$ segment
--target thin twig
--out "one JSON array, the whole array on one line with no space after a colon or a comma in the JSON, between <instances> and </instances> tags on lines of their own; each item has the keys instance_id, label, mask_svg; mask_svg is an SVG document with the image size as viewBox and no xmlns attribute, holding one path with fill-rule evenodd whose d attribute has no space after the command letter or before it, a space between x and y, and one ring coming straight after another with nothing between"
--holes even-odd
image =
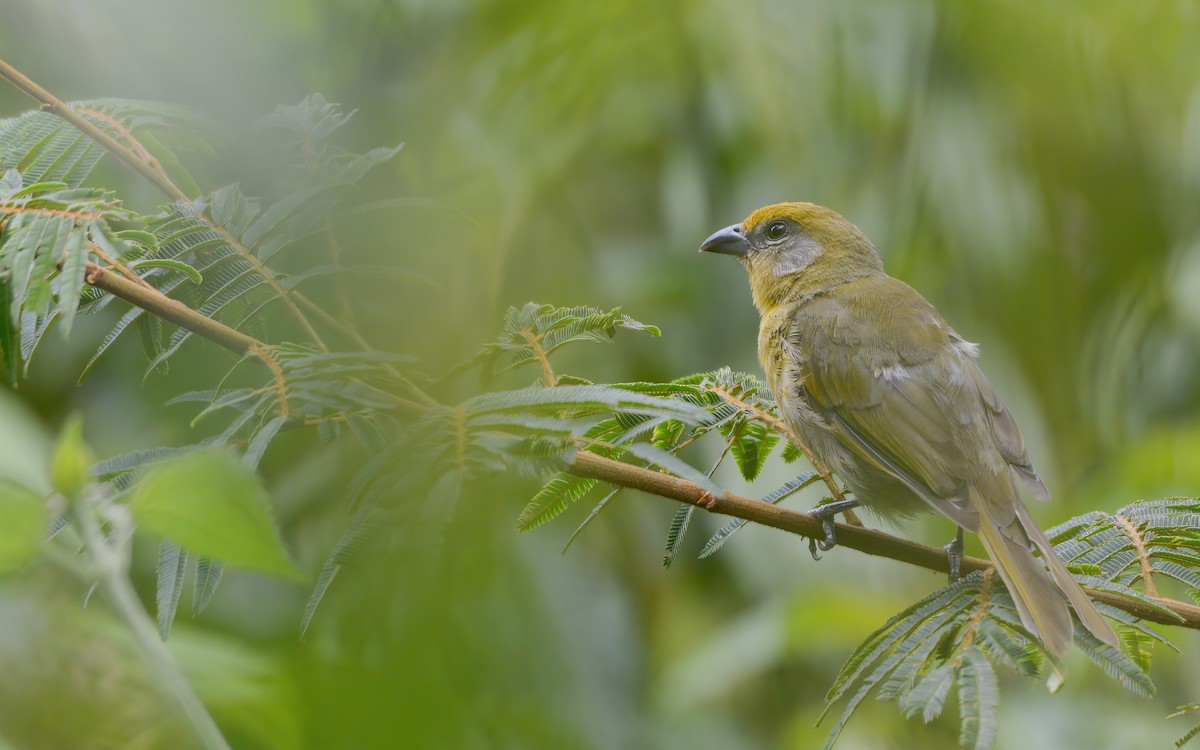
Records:
<instances>
[{"instance_id":1,"label":"thin twig","mask_svg":"<svg viewBox=\"0 0 1200 750\"><path fill-rule=\"evenodd\" d=\"M22 91L43 104L45 108L70 123L149 181L175 202L190 203L192 199L173 182L153 157L147 160L141 154L150 155L128 129L123 129L123 135L137 146L125 146L72 108L5 61L0 60L0 75ZM223 236L229 246L258 273L281 300L312 341L323 351L330 351L303 313L278 282L276 275L246 248L224 227L209 216L207 211L199 217L215 231Z\"/></svg>"},{"instance_id":2,"label":"thin twig","mask_svg":"<svg viewBox=\"0 0 1200 750\"><path fill-rule=\"evenodd\" d=\"M289 415L289 404L287 394L287 385L283 370L279 363L273 355L269 346L257 342L248 349L265 364L272 374L275 389L278 395L280 412L279 416L286 419Z\"/></svg>"},{"instance_id":3,"label":"thin twig","mask_svg":"<svg viewBox=\"0 0 1200 750\"><path fill-rule=\"evenodd\" d=\"M87 263L85 278L88 284L112 294L163 319L187 329L236 353L241 354L266 345L256 339L197 312L181 302L169 297L155 289L139 285L93 262Z\"/></svg>"},{"instance_id":4,"label":"thin twig","mask_svg":"<svg viewBox=\"0 0 1200 750\"><path fill-rule=\"evenodd\" d=\"M1117 514L1116 518L1131 541L1140 567L1144 593L1150 596L1157 596L1158 592L1153 579L1153 571L1143 539L1136 526L1123 515Z\"/></svg>"},{"instance_id":5,"label":"thin twig","mask_svg":"<svg viewBox=\"0 0 1200 750\"><path fill-rule=\"evenodd\" d=\"M958 648L958 654L955 660L956 665L961 663L962 655L972 644L976 636L976 629L982 620L988 608L988 604L991 598L991 588L994 569L985 569L976 599L976 609L969 619L964 628L965 634Z\"/></svg>"},{"instance_id":6,"label":"thin twig","mask_svg":"<svg viewBox=\"0 0 1200 750\"><path fill-rule=\"evenodd\" d=\"M41 103L49 111L67 121L137 172L174 200L186 202L191 199L165 175L146 162L135 152L119 142L106 132L5 61L0 59L0 76L7 80L20 90Z\"/></svg>"},{"instance_id":7,"label":"thin twig","mask_svg":"<svg viewBox=\"0 0 1200 750\"><path fill-rule=\"evenodd\" d=\"M274 272L245 247L230 231L206 215L202 217L214 231L221 235L227 245L252 267L290 311L293 317L301 326L316 346L324 352L328 352L329 348L286 290L282 288Z\"/></svg>"},{"instance_id":8,"label":"thin twig","mask_svg":"<svg viewBox=\"0 0 1200 750\"><path fill-rule=\"evenodd\" d=\"M105 537L93 508L83 496L70 498L72 522L82 537L85 551L91 559L99 576L99 585L109 604L130 630L147 667L159 687L171 697L183 713L201 745L207 750L229 750L229 745L161 639L153 623L143 607L128 577L125 560Z\"/></svg>"},{"instance_id":9,"label":"thin twig","mask_svg":"<svg viewBox=\"0 0 1200 750\"><path fill-rule=\"evenodd\" d=\"M543 347L541 337L536 334L530 329L522 329L521 333L529 344L534 354L542 369L544 382L547 387L553 387L557 385L557 380L549 361L547 353Z\"/></svg>"},{"instance_id":10,"label":"thin twig","mask_svg":"<svg viewBox=\"0 0 1200 750\"><path fill-rule=\"evenodd\" d=\"M134 273L128 266L117 259L112 258L94 243L88 242L89 252L106 262L110 267L115 269L128 279L134 283L152 290L159 291L143 278Z\"/></svg>"},{"instance_id":11,"label":"thin twig","mask_svg":"<svg viewBox=\"0 0 1200 750\"><path fill-rule=\"evenodd\" d=\"M118 133L139 160L162 175L165 179L169 180L169 176L165 173L160 162L143 146L130 129L118 119L102 111L83 107L76 107L74 111L103 122Z\"/></svg>"},{"instance_id":12,"label":"thin twig","mask_svg":"<svg viewBox=\"0 0 1200 750\"><path fill-rule=\"evenodd\" d=\"M749 412L792 442L803 453L832 494L833 501L840 502L845 500L842 490L838 486L831 473L819 462L794 430L780 418L737 397L719 385L709 384L706 388L731 404ZM842 514L852 520L853 525L862 525L852 511L846 511Z\"/></svg>"},{"instance_id":13,"label":"thin twig","mask_svg":"<svg viewBox=\"0 0 1200 750\"><path fill-rule=\"evenodd\" d=\"M97 214L59 209L51 209L22 206L0 206L0 214L9 215L33 214L73 219L77 221L93 221L102 218L102 214Z\"/></svg>"},{"instance_id":14,"label":"thin twig","mask_svg":"<svg viewBox=\"0 0 1200 750\"><path fill-rule=\"evenodd\" d=\"M684 479L605 458L589 452L579 451L567 471L575 475L596 479L618 486L638 490L673 501L689 503L720 513L808 537L823 536L821 520L814 516L727 492L715 498L702 487ZM838 545L876 556L884 557L942 573L948 573L948 563L944 550L924 545L871 529L835 523ZM1088 590L1091 597L1151 622L1200 629L1200 606L1161 597L1149 597L1158 604L1179 617L1172 617L1155 608L1111 592ZM993 567L988 560L965 556L960 566L963 574Z\"/></svg>"}]
</instances>

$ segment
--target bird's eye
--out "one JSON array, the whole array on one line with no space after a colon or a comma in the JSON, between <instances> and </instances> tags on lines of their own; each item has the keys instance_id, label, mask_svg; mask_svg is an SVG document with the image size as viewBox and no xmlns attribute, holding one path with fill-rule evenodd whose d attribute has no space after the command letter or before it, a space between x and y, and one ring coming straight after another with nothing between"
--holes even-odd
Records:
<instances>
[{"instance_id":1,"label":"bird's eye","mask_svg":"<svg viewBox=\"0 0 1200 750\"><path fill-rule=\"evenodd\" d=\"M782 221L775 221L768 225L766 232L766 237L770 240L781 240L787 233L787 229L786 224Z\"/></svg>"}]
</instances>

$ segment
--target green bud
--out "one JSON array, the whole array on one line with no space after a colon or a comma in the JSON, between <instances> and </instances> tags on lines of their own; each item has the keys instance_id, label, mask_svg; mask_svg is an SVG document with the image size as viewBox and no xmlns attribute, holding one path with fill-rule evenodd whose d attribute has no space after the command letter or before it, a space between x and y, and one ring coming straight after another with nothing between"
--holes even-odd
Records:
<instances>
[{"instance_id":1,"label":"green bud","mask_svg":"<svg viewBox=\"0 0 1200 750\"><path fill-rule=\"evenodd\" d=\"M54 452L51 469L51 479L53 487L59 492L69 497L77 496L90 481L91 469L95 461L94 456L83 440L81 415L74 413L67 420L59 436Z\"/></svg>"}]
</instances>

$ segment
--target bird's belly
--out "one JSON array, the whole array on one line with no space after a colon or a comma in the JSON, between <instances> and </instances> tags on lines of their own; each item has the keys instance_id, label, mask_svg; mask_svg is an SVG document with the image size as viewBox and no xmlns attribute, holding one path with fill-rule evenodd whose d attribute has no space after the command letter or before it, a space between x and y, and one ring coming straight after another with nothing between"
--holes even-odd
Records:
<instances>
[{"instance_id":1,"label":"bird's belly","mask_svg":"<svg viewBox=\"0 0 1200 750\"><path fill-rule=\"evenodd\" d=\"M866 509L884 518L904 518L933 509L904 483L864 459L838 440L826 422L805 403L796 399L783 398L778 401L783 417L796 431L815 461L841 479Z\"/></svg>"}]
</instances>

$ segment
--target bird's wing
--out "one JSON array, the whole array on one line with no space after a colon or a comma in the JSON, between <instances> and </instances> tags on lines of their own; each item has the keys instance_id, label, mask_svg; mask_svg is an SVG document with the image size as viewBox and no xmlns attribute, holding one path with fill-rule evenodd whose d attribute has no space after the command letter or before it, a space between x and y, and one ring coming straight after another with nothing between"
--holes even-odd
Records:
<instances>
[{"instance_id":1,"label":"bird's wing","mask_svg":"<svg viewBox=\"0 0 1200 750\"><path fill-rule=\"evenodd\" d=\"M974 348L955 334L927 301L905 284L889 277L878 277L864 284L848 285L843 296L818 303L795 334L807 365L801 394L817 413L825 417L843 442L865 460L901 480L926 501L967 528L976 527L976 514L968 497L968 486L985 476L993 476L1012 465L1036 478L1014 420L974 360Z\"/></svg>"},{"instance_id":2,"label":"bird's wing","mask_svg":"<svg viewBox=\"0 0 1200 750\"><path fill-rule=\"evenodd\" d=\"M957 336L923 298L901 282L884 277L851 286L836 298L824 300L795 320L795 339L788 344L801 354L804 372L799 395L828 422L841 442L869 463L899 479L923 499L966 529L978 530L1016 604L1023 623L1061 655L1072 643L1073 622L1057 589L1064 593L1088 630L1109 645L1118 645L1117 637L1068 572L1019 499L1009 469L1014 469L1045 495L1045 487L1033 469L1014 420L975 362L974 347ZM1050 571L1030 553L1031 544L1038 547Z\"/></svg>"}]
</instances>

